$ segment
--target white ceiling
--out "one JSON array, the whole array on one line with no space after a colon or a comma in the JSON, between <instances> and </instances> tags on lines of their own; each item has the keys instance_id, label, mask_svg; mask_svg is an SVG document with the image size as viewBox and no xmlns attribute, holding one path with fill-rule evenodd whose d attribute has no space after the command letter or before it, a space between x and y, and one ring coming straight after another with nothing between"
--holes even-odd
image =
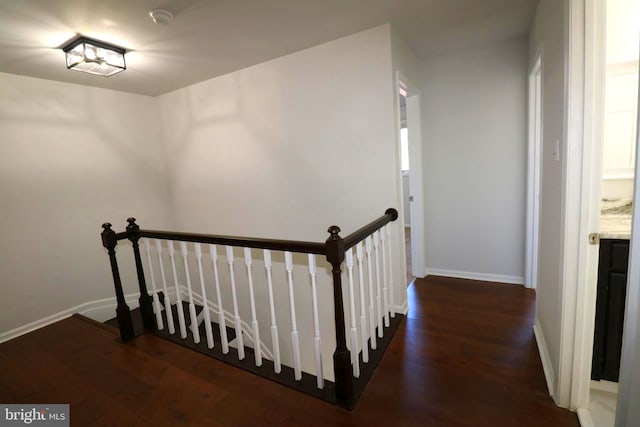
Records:
<instances>
[{"instance_id":1,"label":"white ceiling","mask_svg":"<svg viewBox=\"0 0 640 427\"><path fill-rule=\"evenodd\" d=\"M201 81L383 24L390 21L421 59L451 50L468 48L528 33L538 0L99 0L0 0L0 72L17 74L156 96ZM77 34L82 34L127 48L127 71L108 78L66 70L63 52L58 48ZM148 15L148 10L166 8L176 16L168 26L155 25Z\"/></svg>"}]
</instances>

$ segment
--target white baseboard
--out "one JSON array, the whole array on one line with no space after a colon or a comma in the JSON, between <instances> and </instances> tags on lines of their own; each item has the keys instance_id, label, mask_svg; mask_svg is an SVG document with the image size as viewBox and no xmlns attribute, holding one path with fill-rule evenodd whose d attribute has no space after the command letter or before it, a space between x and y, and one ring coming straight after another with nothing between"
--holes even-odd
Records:
<instances>
[{"instance_id":1,"label":"white baseboard","mask_svg":"<svg viewBox=\"0 0 640 427\"><path fill-rule=\"evenodd\" d=\"M70 309L62 311L19 327L2 333L0 335L0 343L2 343L41 328L69 317L77 312L75 307Z\"/></svg>"},{"instance_id":2,"label":"white baseboard","mask_svg":"<svg viewBox=\"0 0 640 427\"><path fill-rule=\"evenodd\" d=\"M581 427L596 427L591 416L591 414L588 408L578 408L577 411L576 410L579 421Z\"/></svg>"},{"instance_id":3,"label":"white baseboard","mask_svg":"<svg viewBox=\"0 0 640 427\"><path fill-rule=\"evenodd\" d=\"M115 311L117 304L116 297L90 302L88 306L79 308L76 312L99 322L104 322L115 317L116 315ZM130 309L136 309L139 305L139 293L125 295L126 302Z\"/></svg>"},{"instance_id":4,"label":"white baseboard","mask_svg":"<svg viewBox=\"0 0 640 427\"><path fill-rule=\"evenodd\" d=\"M41 328L69 317L77 313L84 315L98 321L103 322L115 317L116 299L117 298L113 297L87 302L67 309L0 334L0 343L7 341ZM125 296L127 303L131 309L138 307L138 293Z\"/></svg>"},{"instance_id":5,"label":"white baseboard","mask_svg":"<svg viewBox=\"0 0 640 427\"><path fill-rule=\"evenodd\" d=\"M541 328L537 319L533 328L540 357L549 393L553 399L555 395L555 373L550 358L547 345Z\"/></svg>"},{"instance_id":6,"label":"white baseboard","mask_svg":"<svg viewBox=\"0 0 640 427\"><path fill-rule=\"evenodd\" d=\"M408 306L407 301L404 301L404 303L400 305L397 305L397 303L394 307L396 313L398 313L402 314L406 316L408 312Z\"/></svg>"},{"instance_id":7,"label":"white baseboard","mask_svg":"<svg viewBox=\"0 0 640 427\"><path fill-rule=\"evenodd\" d=\"M618 395L619 384L617 383L604 380L597 381L593 380L590 383L590 389Z\"/></svg>"},{"instance_id":8,"label":"white baseboard","mask_svg":"<svg viewBox=\"0 0 640 427\"><path fill-rule=\"evenodd\" d=\"M425 271L425 276L439 276L474 280L522 285L524 285L524 276L517 276L501 275L470 272L450 270L427 268Z\"/></svg>"},{"instance_id":9,"label":"white baseboard","mask_svg":"<svg viewBox=\"0 0 640 427\"><path fill-rule=\"evenodd\" d=\"M110 297L81 304L0 334L0 343L4 342L46 326L72 316L74 314L78 313L97 321L103 322L116 317L115 311L117 304L115 297ZM250 346L254 345L251 327L244 321L242 321L243 336ZM125 296L127 304L131 310L139 306L138 298L140 293L133 293ZM266 358L273 359L272 352L262 341L261 346L263 354ZM187 296L188 292L185 286L179 285L182 300L187 302ZM225 310L223 310L228 325L233 325L233 315ZM202 305L203 301L202 297L198 293L193 292L194 303ZM171 299L175 303L176 292L174 287L168 289L168 294ZM217 305L208 299L208 305L211 312L217 310ZM217 318L212 317L212 320L217 322Z\"/></svg>"}]
</instances>

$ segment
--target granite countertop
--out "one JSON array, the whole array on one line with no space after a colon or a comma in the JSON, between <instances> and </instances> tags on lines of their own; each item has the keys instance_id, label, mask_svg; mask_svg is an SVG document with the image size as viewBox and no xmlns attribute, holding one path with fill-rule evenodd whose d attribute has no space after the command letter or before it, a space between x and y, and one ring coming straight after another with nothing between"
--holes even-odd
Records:
<instances>
[{"instance_id":1,"label":"granite countertop","mask_svg":"<svg viewBox=\"0 0 640 427\"><path fill-rule=\"evenodd\" d=\"M616 199L603 199L601 207L600 230L600 239L630 239L632 215L632 202L631 198L620 198Z\"/></svg>"}]
</instances>

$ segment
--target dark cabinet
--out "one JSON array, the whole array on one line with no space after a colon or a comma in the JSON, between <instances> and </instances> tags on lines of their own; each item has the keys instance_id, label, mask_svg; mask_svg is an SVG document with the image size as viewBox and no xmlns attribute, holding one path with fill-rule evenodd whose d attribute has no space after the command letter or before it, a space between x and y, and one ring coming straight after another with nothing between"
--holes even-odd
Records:
<instances>
[{"instance_id":1,"label":"dark cabinet","mask_svg":"<svg viewBox=\"0 0 640 427\"><path fill-rule=\"evenodd\" d=\"M618 382L619 376L625 305L629 250L629 240L613 239L602 239L600 243L597 292L594 345L592 368L592 380L605 380Z\"/></svg>"}]
</instances>

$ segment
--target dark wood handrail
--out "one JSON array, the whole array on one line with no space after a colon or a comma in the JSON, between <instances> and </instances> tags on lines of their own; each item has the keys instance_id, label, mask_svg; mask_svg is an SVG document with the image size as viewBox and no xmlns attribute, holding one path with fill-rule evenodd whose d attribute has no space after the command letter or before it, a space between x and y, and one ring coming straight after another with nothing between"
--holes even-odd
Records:
<instances>
[{"instance_id":1,"label":"dark wood handrail","mask_svg":"<svg viewBox=\"0 0 640 427\"><path fill-rule=\"evenodd\" d=\"M306 253L322 255L326 254L325 243L319 243L300 241L267 239L204 234L160 231L152 230L141 230L137 233L141 237L190 242L234 246L282 251Z\"/></svg>"},{"instance_id":2,"label":"dark wood handrail","mask_svg":"<svg viewBox=\"0 0 640 427\"><path fill-rule=\"evenodd\" d=\"M398 213L396 209L390 208L386 210L384 215L357 230L344 238L345 250L346 250L354 246L376 231L384 226L388 223L394 221L398 218Z\"/></svg>"},{"instance_id":3,"label":"dark wood handrail","mask_svg":"<svg viewBox=\"0 0 640 427\"><path fill-rule=\"evenodd\" d=\"M138 237L154 238L159 239L202 243L243 247L314 254L327 255L326 242L321 243L302 241L270 239L205 234L197 233L175 232L139 229L135 232ZM345 250L354 246L375 231L398 218L398 211L390 207L382 216L352 233L344 238ZM116 240L130 239L130 232L125 232L116 233Z\"/></svg>"}]
</instances>

